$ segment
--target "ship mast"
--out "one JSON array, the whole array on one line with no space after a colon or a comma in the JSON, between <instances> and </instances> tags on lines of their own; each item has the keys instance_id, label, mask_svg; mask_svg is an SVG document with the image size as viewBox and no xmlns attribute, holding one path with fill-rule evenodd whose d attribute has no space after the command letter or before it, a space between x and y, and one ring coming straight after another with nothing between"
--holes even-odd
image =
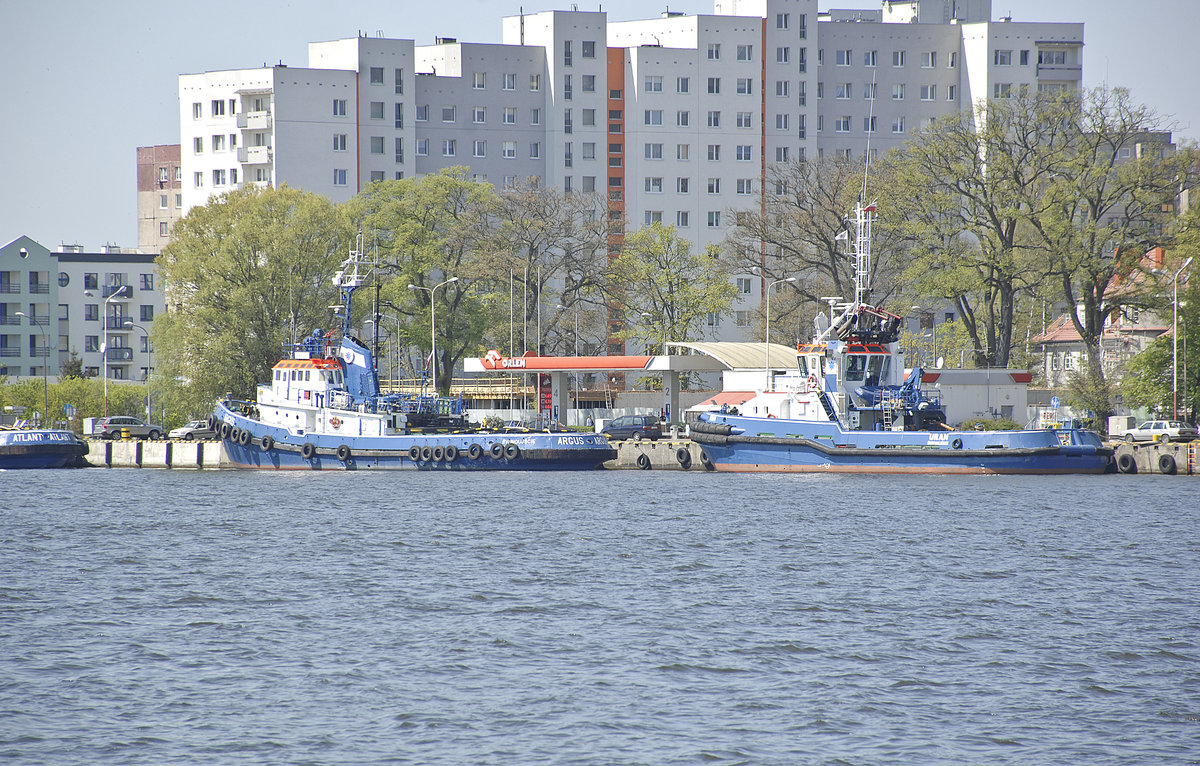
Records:
<instances>
[{"instance_id":1,"label":"ship mast","mask_svg":"<svg viewBox=\"0 0 1200 766\"><path fill-rule=\"evenodd\" d=\"M365 253L363 232L358 232L354 245L332 279L332 284L340 290L342 301L341 312L343 316L342 330L343 336L354 337L351 333L351 300L353 292L364 283L377 267L376 257L369 257Z\"/></svg>"}]
</instances>

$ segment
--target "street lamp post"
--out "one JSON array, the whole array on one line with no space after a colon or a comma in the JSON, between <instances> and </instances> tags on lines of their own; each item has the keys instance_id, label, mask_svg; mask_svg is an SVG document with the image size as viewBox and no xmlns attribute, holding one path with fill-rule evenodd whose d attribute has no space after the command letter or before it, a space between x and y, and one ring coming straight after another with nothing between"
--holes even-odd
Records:
<instances>
[{"instance_id":1,"label":"street lamp post","mask_svg":"<svg viewBox=\"0 0 1200 766\"><path fill-rule=\"evenodd\" d=\"M148 330L130 320L126 320L122 325L126 328L135 328L140 329L146 339L147 357L146 388L147 386L147 417L150 422L153 422L153 418L152 395L150 385L150 375L152 368L152 348L150 344Z\"/></svg>"},{"instance_id":2,"label":"street lamp post","mask_svg":"<svg viewBox=\"0 0 1200 766\"><path fill-rule=\"evenodd\" d=\"M770 314L770 302L771 290L775 285L783 283L794 283L797 277L789 277L776 280L770 283L766 291L765 306L765 324L764 347L764 366L765 378L764 391L769 390L771 381L769 358L769 336Z\"/></svg>"},{"instance_id":3,"label":"street lamp post","mask_svg":"<svg viewBox=\"0 0 1200 766\"><path fill-rule=\"evenodd\" d=\"M24 317L30 322L31 326L36 326L43 337L43 372L44 392L43 415L43 427L49 427L48 392L48 356L49 352L48 337L41 325L35 323L34 318L30 317L23 312L18 311L14 314L20 317Z\"/></svg>"},{"instance_id":4,"label":"street lamp post","mask_svg":"<svg viewBox=\"0 0 1200 766\"><path fill-rule=\"evenodd\" d=\"M107 357L109 328L108 305L114 300L125 295L129 285L121 285L113 294L104 299L104 341L101 347L104 393L104 417L108 417L108 361ZM92 293L85 291L85 296L92 297Z\"/></svg>"},{"instance_id":5,"label":"street lamp post","mask_svg":"<svg viewBox=\"0 0 1200 766\"><path fill-rule=\"evenodd\" d=\"M437 371L436 348L436 323L435 292L438 288L450 283L458 281L459 277L452 277L430 288L418 286L410 283L407 289L427 291L430 293L431 311L431 351L430 364L431 378L435 392L437 389L436 375Z\"/></svg>"},{"instance_id":6,"label":"street lamp post","mask_svg":"<svg viewBox=\"0 0 1200 766\"><path fill-rule=\"evenodd\" d=\"M575 319L574 354L578 359L579 353L579 308L576 303L575 310ZM575 407L579 408L579 374L577 371L574 376L575 384ZM559 304L555 307L561 310L567 310L568 307L562 304Z\"/></svg>"},{"instance_id":7,"label":"street lamp post","mask_svg":"<svg viewBox=\"0 0 1200 766\"><path fill-rule=\"evenodd\" d=\"M1177 395L1178 377L1177 373L1178 363L1178 324L1177 320L1178 298L1177 289L1179 276L1193 262L1193 257L1189 256L1175 273L1172 278L1173 286L1173 299L1172 303L1173 313L1173 338L1172 373L1173 419L1178 419Z\"/></svg>"}]
</instances>

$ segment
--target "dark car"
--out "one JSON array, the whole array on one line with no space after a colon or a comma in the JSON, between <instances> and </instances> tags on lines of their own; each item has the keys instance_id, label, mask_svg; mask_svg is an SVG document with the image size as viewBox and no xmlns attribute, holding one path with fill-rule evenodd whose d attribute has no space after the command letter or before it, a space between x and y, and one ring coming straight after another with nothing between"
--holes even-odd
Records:
<instances>
[{"instance_id":1,"label":"dark car","mask_svg":"<svg viewBox=\"0 0 1200 766\"><path fill-rule=\"evenodd\" d=\"M158 440L164 431L161 426L146 423L137 418L126 416L112 416L100 420L95 427L94 436L105 439L117 439L122 438L124 430L128 430L131 438Z\"/></svg>"},{"instance_id":2,"label":"dark car","mask_svg":"<svg viewBox=\"0 0 1200 766\"><path fill-rule=\"evenodd\" d=\"M632 440L649 439L656 440L662 437L662 428L658 417L642 415L628 415L615 418L604 427L601 432L613 440L634 439Z\"/></svg>"}]
</instances>

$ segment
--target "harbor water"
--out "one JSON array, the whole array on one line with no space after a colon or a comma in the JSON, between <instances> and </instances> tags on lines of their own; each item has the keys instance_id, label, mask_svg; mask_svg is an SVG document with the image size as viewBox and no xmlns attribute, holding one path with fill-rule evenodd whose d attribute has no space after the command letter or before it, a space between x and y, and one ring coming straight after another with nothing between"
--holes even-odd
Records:
<instances>
[{"instance_id":1,"label":"harbor water","mask_svg":"<svg viewBox=\"0 0 1200 766\"><path fill-rule=\"evenodd\" d=\"M1186 764L1200 759L1200 483L1178 477L773 476L621 471L574 474L277 473L92 470L0 473L0 763L25 764L857 764L865 763Z\"/></svg>"}]
</instances>

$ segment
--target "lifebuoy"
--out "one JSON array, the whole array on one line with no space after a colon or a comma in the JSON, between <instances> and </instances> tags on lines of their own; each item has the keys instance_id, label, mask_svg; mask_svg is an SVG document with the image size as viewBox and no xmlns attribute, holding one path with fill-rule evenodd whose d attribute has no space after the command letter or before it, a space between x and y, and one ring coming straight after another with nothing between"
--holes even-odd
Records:
<instances>
[{"instance_id":1,"label":"lifebuoy","mask_svg":"<svg viewBox=\"0 0 1200 766\"><path fill-rule=\"evenodd\" d=\"M351 451L348 445L342 444L337 449L337 456L340 461L345 462L349 462L351 455Z\"/></svg>"},{"instance_id":2,"label":"lifebuoy","mask_svg":"<svg viewBox=\"0 0 1200 766\"><path fill-rule=\"evenodd\" d=\"M636 463L638 468L642 470L650 470L652 466L650 459L644 452L638 456Z\"/></svg>"},{"instance_id":3,"label":"lifebuoy","mask_svg":"<svg viewBox=\"0 0 1200 766\"><path fill-rule=\"evenodd\" d=\"M819 383L817 377L814 375L809 375L808 382L810 390L817 390L819 387Z\"/></svg>"},{"instance_id":4,"label":"lifebuoy","mask_svg":"<svg viewBox=\"0 0 1200 766\"><path fill-rule=\"evenodd\" d=\"M951 443L951 447L954 449L961 449L963 445L961 438L955 438Z\"/></svg>"},{"instance_id":5,"label":"lifebuoy","mask_svg":"<svg viewBox=\"0 0 1200 766\"><path fill-rule=\"evenodd\" d=\"M432 448L432 457L435 462L442 462L445 458L445 453L444 448L440 445L439 445Z\"/></svg>"},{"instance_id":6,"label":"lifebuoy","mask_svg":"<svg viewBox=\"0 0 1200 766\"><path fill-rule=\"evenodd\" d=\"M1177 469L1175 461L1173 456L1169 454L1162 454L1157 458L1158 470L1165 475L1174 475Z\"/></svg>"},{"instance_id":7,"label":"lifebuoy","mask_svg":"<svg viewBox=\"0 0 1200 766\"><path fill-rule=\"evenodd\" d=\"M476 443L472 443L467 450L468 457L472 460L477 460L483 455L484 451L480 445Z\"/></svg>"},{"instance_id":8,"label":"lifebuoy","mask_svg":"<svg viewBox=\"0 0 1200 766\"><path fill-rule=\"evenodd\" d=\"M421 448L420 453L421 460L425 462L430 462L432 458L433 454L433 449L428 445L426 445Z\"/></svg>"},{"instance_id":9,"label":"lifebuoy","mask_svg":"<svg viewBox=\"0 0 1200 766\"><path fill-rule=\"evenodd\" d=\"M414 445L408 450L408 455L411 460L415 462L420 459L420 447Z\"/></svg>"},{"instance_id":10,"label":"lifebuoy","mask_svg":"<svg viewBox=\"0 0 1200 766\"><path fill-rule=\"evenodd\" d=\"M700 457L701 463L706 471L714 471L715 467L711 460L705 451L701 449Z\"/></svg>"},{"instance_id":11,"label":"lifebuoy","mask_svg":"<svg viewBox=\"0 0 1200 766\"><path fill-rule=\"evenodd\" d=\"M1120 454L1117 458L1117 467L1120 472L1126 474L1133 474L1137 472L1136 461L1132 453L1127 452Z\"/></svg>"},{"instance_id":12,"label":"lifebuoy","mask_svg":"<svg viewBox=\"0 0 1200 766\"><path fill-rule=\"evenodd\" d=\"M269 435L264 435L260 440L260 447L264 452L269 451L273 449L274 443L273 438Z\"/></svg>"},{"instance_id":13,"label":"lifebuoy","mask_svg":"<svg viewBox=\"0 0 1200 766\"><path fill-rule=\"evenodd\" d=\"M316 449L314 444L306 442L302 445L301 454L304 459L312 459L315 455L315 451Z\"/></svg>"},{"instance_id":14,"label":"lifebuoy","mask_svg":"<svg viewBox=\"0 0 1200 766\"><path fill-rule=\"evenodd\" d=\"M491 444L490 453L492 457L497 459L501 458L504 454L504 445L498 442Z\"/></svg>"},{"instance_id":15,"label":"lifebuoy","mask_svg":"<svg viewBox=\"0 0 1200 766\"><path fill-rule=\"evenodd\" d=\"M238 443L243 446L248 446L251 442L253 438L251 432L247 429L243 429L239 435Z\"/></svg>"},{"instance_id":16,"label":"lifebuoy","mask_svg":"<svg viewBox=\"0 0 1200 766\"><path fill-rule=\"evenodd\" d=\"M690 450L686 447L679 447L676 451L676 460L685 471L691 467L692 461Z\"/></svg>"},{"instance_id":17,"label":"lifebuoy","mask_svg":"<svg viewBox=\"0 0 1200 766\"><path fill-rule=\"evenodd\" d=\"M335 416L329 420L329 424L335 429L339 429L342 422L339 418Z\"/></svg>"},{"instance_id":18,"label":"lifebuoy","mask_svg":"<svg viewBox=\"0 0 1200 766\"><path fill-rule=\"evenodd\" d=\"M444 457L447 462L452 462L456 461L459 455L459 452L456 446L452 445L445 446Z\"/></svg>"},{"instance_id":19,"label":"lifebuoy","mask_svg":"<svg viewBox=\"0 0 1200 766\"><path fill-rule=\"evenodd\" d=\"M769 413L768 413L767 417L770 419L772 419L776 418L776 415Z\"/></svg>"},{"instance_id":20,"label":"lifebuoy","mask_svg":"<svg viewBox=\"0 0 1200 766\"><path fill-rule=\"evenodd\" d=\"M504 454L506 459L511 460L515 460L519 458L521 454L520 448L514 443L508 443L504 448Z\"/></svg>"}]
</instances>

